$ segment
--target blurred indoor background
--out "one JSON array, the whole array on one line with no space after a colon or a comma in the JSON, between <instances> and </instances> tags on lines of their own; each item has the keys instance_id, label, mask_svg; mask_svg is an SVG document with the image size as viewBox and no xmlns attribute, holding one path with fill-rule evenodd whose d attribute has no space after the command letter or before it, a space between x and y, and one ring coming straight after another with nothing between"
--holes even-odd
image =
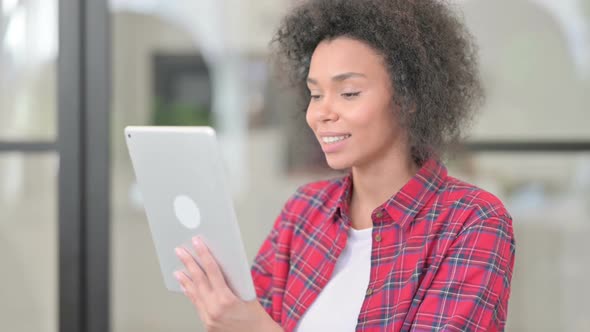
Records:
<instances>
[{"instance_id":1,"label":"blurred indoor background","mask_svg":"<svg viewBox=\"0 0 590 332\"><path fill-rule=\"evenodd\" d=\"M218 130L241 230L249 259L253 258L286 199L302 183L336 175L325 167L322 154L311 138L295 96L274 78L268 60L270 39L281 17L295 1L281 0L60 0L0 0L0 321L0 331L72 331L65 321L77 321L76 326L95 326L94 319L106 317L111 331L202 331L197 315L185 297L168 292L164 287L151 237L125 144L123 130L126 125L212 125ZM465 151L448 161L450 173L500 196L513 216L517 253L506 331L590 331L590 89L590 0L455 0L480 47L482 75L488 99L475 123ZM108 172L92 169L92 162L80 162L72 179L59 179L69 174L58 170L65 162L64 155L100 156L95 147L108 147ZM91 172L107 175L102 181L109 192L102 194L87 186L88 194L79 199L59 183L82 183ZM87 207L97 200L83 198L101 197L108 206L103 226L84 222ZM83 283L69 283L65 276L71 244L76 258ZM84 265L86 254L108 263L107 268L93 270ZM60 211L78 210L81 220L60 220ZM108 127L93 127L93 116L108 115ZM106 242L87 248L84 239L95 235ZM91 138L68 143L69 132L84 138L87 127ZM82 319L67 308L81 307L67 299L82 301ZM99 83L109 91L97 97L91 87ZM59 114L66 108L83 115L78 119ZM108 293L93 292L95 279ZM96 298L105 302L100 310L90 304ZM95 226L108 232L104 234L87 232Z\"/></svg>"}]
</instances>

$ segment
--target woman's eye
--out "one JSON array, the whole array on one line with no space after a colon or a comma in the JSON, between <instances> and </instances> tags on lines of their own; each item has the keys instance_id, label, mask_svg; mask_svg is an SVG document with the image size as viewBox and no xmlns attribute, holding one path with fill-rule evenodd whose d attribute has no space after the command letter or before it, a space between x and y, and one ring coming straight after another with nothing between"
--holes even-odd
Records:
<instances>
[{"instance_id":1,"label":"woman's eye","mask_svg":"<svg viewBox=\"0 0 590 332\"><path fill-rule=\"evenodd\" d=\"M313 100L318 100L320 97L320 95L312 95L309 97Z\"/></svg>"},{"instance_id":2,"label":"woman's eye","mask_svg":"<svg viewBox=\"0 0 590 332\"><path fill-rule=\"evenodd\" d=\"M360 92L352 92L350 93L342 93L341 95L346 98L352 98L360 95Z\"/></svg>"}]
</instances>

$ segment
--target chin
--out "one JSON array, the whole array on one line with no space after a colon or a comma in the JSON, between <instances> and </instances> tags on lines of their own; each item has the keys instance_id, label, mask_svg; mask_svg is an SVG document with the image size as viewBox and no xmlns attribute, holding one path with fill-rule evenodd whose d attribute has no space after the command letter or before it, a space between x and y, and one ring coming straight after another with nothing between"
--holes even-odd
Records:
<instances>
[{"instance_id":1,"label":"chin","mask_svg":"<svg viewBox=\"0 0 590 332\"><path fill-rule=\"evenodd\" d=\"M346 158L342 158L341 156L337 156L325 155L326 161L328 165L331 169L339 171L348 169L352 167L353 163L349 160Z\"/></svg>"}]
</instances>

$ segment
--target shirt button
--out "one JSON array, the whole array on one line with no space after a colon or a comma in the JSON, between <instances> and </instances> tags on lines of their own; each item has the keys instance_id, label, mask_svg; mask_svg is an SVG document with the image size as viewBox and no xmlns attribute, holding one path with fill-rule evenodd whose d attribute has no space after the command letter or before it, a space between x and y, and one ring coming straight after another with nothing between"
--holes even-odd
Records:
<instances>
[{"instance_id":1,"label":"shirt button","mask_svg":"<svg viewBox=\"0 0 590 332\"><path fill-rule=\"evenodd\" d=\"M383 215L381 211L380 211L376 213L376 217L379 218L381 218Z\"/></svg>"},{"instance_id":2,"label":"shirt button","mask_svg":"<svg viewBox=\"0 0 590 332\"><path fill-rule=\"evenodd\" d=\"M381 234L379 233L375 235L375 240L376 242L380 242L382 239Z\"/></svg>"},{"instance_id":3,"label":"shirt button","mask_svg":"<svg viewBox=\"0 0 590 332\"><path fill-rule=\"evenodd\" d=\"M366 292L367 297L368 296L372 295L373 291L373 290L372 288L368 288Z\"/></svg>"}]
</instances>

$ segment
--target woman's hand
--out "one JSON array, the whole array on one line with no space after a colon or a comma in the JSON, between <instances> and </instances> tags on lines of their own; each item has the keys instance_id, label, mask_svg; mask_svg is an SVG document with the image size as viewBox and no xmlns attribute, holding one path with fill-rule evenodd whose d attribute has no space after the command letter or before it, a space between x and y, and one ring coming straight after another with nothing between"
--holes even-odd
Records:
<instances>
[{"instance_id":1,"label":"woman's hand","mask_svg":"<svg viewBox=\"0 0 590 332\"><path fill-rule=\"evenodd\" d=\"M217 263L203 242L195 237L193 241L194 250L200 259L202 269L196 262L189 252L183 248L176 248L176 254L183 263L189 274L177 270L175 274L185 294L190 300L197 310L208 331L282 331L281 327L271 318L257 300L246 302L235 296L227 284Z\"/></svg>"}]
</instances>

